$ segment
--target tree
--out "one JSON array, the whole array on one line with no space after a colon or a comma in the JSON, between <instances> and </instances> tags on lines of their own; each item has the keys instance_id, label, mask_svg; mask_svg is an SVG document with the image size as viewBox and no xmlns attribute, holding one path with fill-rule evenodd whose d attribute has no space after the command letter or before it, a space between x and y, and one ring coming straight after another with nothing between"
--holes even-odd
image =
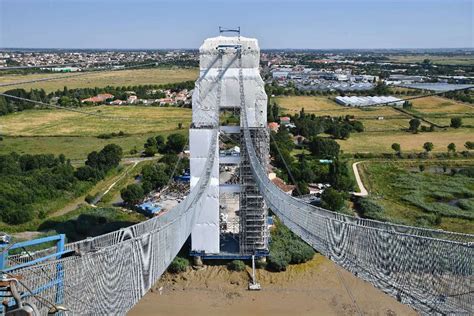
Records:
<instances>
[{"instance_id":1,"label":"tree","mask_svg":"<svg viewBox=\"0 0 474 316\"><path fill-rule=\"evenodd\" d=\"M118 166L122 157L123 153L121 147L115 144L107 144L99 153L99 157L100 155L102 165L105 170L109 170L110 169Z\"/></svg>"},{"instance_id":2,"label":"tree","mask_svg":"<svg viewBox=\"0 0 474 316\"><path fill-rule=\"evenodd\" d=\"M354 185L354 181L349 175L349 170L346 163L339 159L337 157L329 167L329 172L328 177L330 183L334 189L342 191L348 191L353 190Z\"/></svg>"},{"instance_id":3,"label":"tree","mask_svg":"<svg viewBox=\"0 0 474 316\"><path fill-rule=\"evenodd\" d=\"M420 127L421 123L419 119L414 118L409 121L409 130L415 133L417 132L419 127Z\"/></svg>"},{"instance_id":4,"label":"tree","mask_svg":"<svg viewBox=\"0 0 474 316\"><path fill-rule=\"evenodd\" d=\"M91 166L85 165L87 166L78 167L74 173L74 175L78 180L95 182L103 178L104 174L100 170L96 168L92 168Z\"/></svg>"},{"instance_id":5,"label":"tree","mask_svg":"<svg viewBox=\"0 0 474 316\"><path fill-rule=\"evenodd\" d=\"M340 149L340 145L335 141L331 139L324 138L318 137L313 137L309 144L309 149L313 155L319 158L334 158L338 156Z\"/></svg>"},{"instance_id":6,"label":"tree","mask_svg":"<svg viewBox=\"0 0 474 316\"><path fill-rule=\"evenodd\" d=\"M118 166L122 157L123 153L121 147L115 144L108 144L99 152L94 151L89 154L85 164L90 167L95 169L99 169L105 172L113 168Z\"/></svg>"},{"instance_id":7,"label":"tree","mask_svg":"<svg viewBox=\"0 0 474 316\"><path fill-rule=\"evenodd\" d=\"M144 151L144 155L148 157L153 157L157 152L157 151L156 147L150 146L151 147L146 147Z\"/></svg>"},{"instance_id":8,"label":"tree","mask_svg":"<svg viewBox=\"0 0 474 316\"><path fill-rule=\"evenodd\" d=\"M326 189L325 189L321 196L322 207L333 211L338 212L342 210L345 204L344 195L344 194L339 192L336 190L332 188L328 188Z\"/></svg>"},{"instance_id":9,"label":"tree","mask_svg":"<svg viewBox=\"0 0 474 316\"><path fill-rule=\"evenodd\" d=\"M469 150L473 150L474 148L474 142L470 141L467 141L464 146L465 146L465 148Z\"/></svg>"},{"instance_id":10,"label":"tree","mask_svg":"<svg viewBox=\"0 0 474 316\"><path fill-rule=\"evenodd\" d=\"M143 167L142 171L143 183L143 187L145 188L145 192L158 189L168 183L170 175L167 174L166 169L167 171L167 166L161 163L156 163L152 165L147 165Z\"/></svg>"},{"instance_id":11,"label":"tree","mask_svg":"<svg viewBox=\"0 0 474 316\"><path fill-rule=\"evenodd\" d=\"M145 145L144 143L144 148L147 149L147 148L151 148L155 149L155 153L157 149L157 139L153 137L149 137L146 141Z\"/></svg>"},{"instance_id":12,"label":"tree","mask_svg":"<svg viewBox=\"0 0 474 316\"><path fill-rule=\"evenodd\" d=\"M451 118L451 122L450 126L454 128L458 128L462 126L462 118L458 117L453 117L455 118Z\"/></svg>"},{"instance_id":13,"label":"tree","mask_svg":"<svg viewBox=\"0 0 474 316\"><path fill-rule=\"evenodd\" d=\"M425 142L423 145L423 146L424 149L427 153L432 151L434 147L433 143L429 142Z\"/></svg>"},{"instance_id":14,"label":"tree","mask_svg":"<svg viewBox=\"0 0 474 316\"><path fill-rule=\"evenodd\" d=\"M292 196L299 196L301 193L301 195L305 195L310 193L310 191L307 184L304 182L301 181L297 183L295 188L294 188L292 192Z\"/></svg>"},{"instance_id":15,"label":"tree","mask_svg":"<svg viewBox=\"0 0 474 316\"><path fill-rule=\"evenodd\" d=\"M132 183L134 184L130 184L126 187L121 190L121 196L124 202L130 205L132 205L136 204L143 198L145 194L143 189L141 185L140 184Z\"/></svg>"},{"instance_id":16,"label":"tree","mask_svg":"<svg viewBox=\"0 0 474 316\"><path fill-rule=\"evenodd\" d=\"M161 135L157 135L155 138L157 148L158 152L162 152L165 147L166 146L164 137Z\"/></svg>"},{"instance_id":17,"label":"tree","mask_svg":"<svg viewBox=\"0 0 474 316\"><path fill-rule=\"evenodd\" d=\"M425 169L425 165L421 164L420 163L419 168L420 172L423 172Z\"/></svg>"},{"instance_id":18,"label":"tree","mask_svg":"<svg viewBox=\"0 0 474 316\"><path fill-rule=\"evenodd\" d=\"M399 156L401 152L401 147L399 143L393 143L391 146L392 150L393 149Z\"/></svg>"},{"instance_id":19,"label":"tree","mask_svg":"<svg viewBox=\"0 0 474 316\"><path fill-rule=\"evenodd\" d=\"M451 143L447 146L448 152L453 152L453 154L456 150L456 145L453 143Z\"/></svg>"},{"instance_id":20,"label":"tree","mask_svg":"<svg viewBox=\"0 0 474 316\"><path fill-rule=\"evenodd\" d=\"M167 139L166 147L166 151L170 153L180 153L183 149L186 144L186 139L184 135L175 133L174 134L170 134Z\"/></svg>"},{"instance_id":21,"label":"tree","mask_svg":"<svg viewBox=\"0 0 474 316\"><path fill-rule=\"evenodd\" d=\"M405 101L403 104L403 109L411 109L412 107L412 103L408 101Z\"/></svg>"}]
</instances>

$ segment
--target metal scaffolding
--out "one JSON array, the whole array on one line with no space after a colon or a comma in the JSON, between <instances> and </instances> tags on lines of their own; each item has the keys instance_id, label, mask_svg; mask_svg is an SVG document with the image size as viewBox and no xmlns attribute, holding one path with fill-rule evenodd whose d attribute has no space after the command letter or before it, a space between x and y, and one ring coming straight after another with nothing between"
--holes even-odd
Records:
<instances>
[{"instance_id":1,"label":"metal scaffolding","mask_svg":"<svg viewBox=\"0 0 474 316\"><path fill-rule=\"evenodd\" d=\"M240 179L241 190L240 197L240 211L239 215L240 219L240 255L264 254L268 252L268 236L267 213L267 207L253 175L251 167L248 153L246 149L243 130L241 136L242 143L241 150ZM258 156L260 161L265 168L268 164L269 144L269 135L266 128L253 128L251 131L251 136Z\"/></svg>"}]
</instances>

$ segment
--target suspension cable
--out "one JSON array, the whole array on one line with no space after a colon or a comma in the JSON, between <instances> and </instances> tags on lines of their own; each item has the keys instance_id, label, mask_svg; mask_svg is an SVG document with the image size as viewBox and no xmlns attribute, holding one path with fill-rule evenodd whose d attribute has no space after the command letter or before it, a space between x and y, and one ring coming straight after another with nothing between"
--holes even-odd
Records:
<instances>
[{"instance_id":1,"label":"suspension cable","mask_svg":"<svg viewBox=\"0 0 474 316\"><path fill-rule=\"evenodd\" d=\"M73 78L92 74L96 74L102 72L109 72L125 70L156 65L156 62L152 63L134 65L115 69L111 68L92 70L81 73L50 77L35 79L24 81L11 82L0 84L0 87L15 86L30 83L49 81L61 79Z\"/></svg>"},{"instance_id":2,"label":"suspension cable","mask_svg":"<svg viewBox=\"0 0 474 316\"><path fill-rule=\"evenodd\" d=\"M474 89L474 84L473 86L455 89L453 89L445 91L440 91L434 92L427 94L409 97L407 98L401 99L398 101L381 102L372 104L368 105L370 106L393 105L395 104L403 101L403 102L421 98L440 95L445 94L450 92L454 92L467 90Z\"/></svg>"},{"instance_id":3,"label":"suspension cable","mask_svg":"<svg viewBox=\"0 0 474 316\"><path fill-rule=\"evenodd\" d=\"M273 136L271 131L269 132L270 136L270 137L273 142L274 143L278 153L283 162L286 169L291 180L295 186L295 188L300 196L302 195L302 194L296 181L287 162L286 161L279 147L277 142Z\"/></svg>"},{"instance_id":4,"label":"suspension cable","mask_svg":"<svg viewBox=\"0 0 474 316\"><path fill-rule=\"evenodd\" d=\"M64 110L78 113L86 115L99 117L108 119L123 120L129 120L129 118L125 117L118 117L101 114L91 112L76 110L78 109L61 106L50 104L44 102L16 96L8 94L2 93L0 93L0 97L1 96L18 100L37 104L50 108L55 108Z\"/></svg>"},{"instance_id":5,"label":"suspension cable","mask_svg":"<svg viewBox=\"0 0 474 316\"><path fill-rule=\"evenodd\" d=\"M359 316L362 316L363 314L355 298L350 289L343 278L343 277L339 269L339 267L336 263L335 265L335 269L337 273L336 273L341 283L344 287L353 304L354 305Z\"/></svg>"}]
</instances>

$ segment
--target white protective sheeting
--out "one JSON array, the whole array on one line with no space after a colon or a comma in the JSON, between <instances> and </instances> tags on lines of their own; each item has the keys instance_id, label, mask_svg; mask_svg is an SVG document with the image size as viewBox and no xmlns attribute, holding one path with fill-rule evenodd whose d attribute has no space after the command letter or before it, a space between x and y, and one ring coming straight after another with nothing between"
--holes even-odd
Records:
<instances>
[{"instance_id":1,"label":"white protective sheeting","mask_svg":"<svg viewBox=\"0 0 474 316\"><path fill-rule=\"evenodd\" d=\"M218 118L219 108L240 108L241 104L240 93L240 76L243 76L243 81L245 92L245 104L248 109L248 123L250 127L266 127L267 97L264 90L264 83L260 76L259 69L260 53L257 40L243 37L226 37L220 36L205 40L200 49L200 77L196 83L193 95L193 123L198 126L218 125ZM238 70L242 69L241 75Z\"/></svg>"},{"instance_id":2,"label":"white protective sheeting","mask_svg":"<svg viewBox=\"0 0 474 316\"><path fill-rule=\"evenodd\" d=\"M216 158L212 167L211 172L210 182L203 195L200 201L201 211L192 230L192 250L197 252L214 253L219 253L220 249L219 244L219 163ZM203 171L206 167L206 163L210 152L213 130L211 129L190 129L190 150L191 188L192 190L198 182ZM217 145L214 153L217 159L219 154ZM214 138L215 142L218 139Z\"/></svg>"},{"instance_id":3,"label":"white protective sheeting","mask_svg":"<svg viewBox=\"0 0 474 316\"><path fill-rule=\"evenodd\" d=\"M239 108L244 104L247 109L249 126L266 128L266 121L267 97L264 90L264 83L260 76L259 69L260 53L257 40L243 37L219 37L206 39L200 49L200 75L193 93L193 124L196 129L190 130L191 174L191 188L198 181L207 157L202 156L208 153L211 128L219 128L219 109L224 108ZM197 252L203 252L207 254L219 253L219 184L213 184L218 175L214 177L215 168L213 170L210 187L206 190L207 194L204 200L203 210L200 214L192 233L192 251ZM222 157L216 156L217 164L237 164L241 161L240 157ZM220 188L232 192L240 192L240 188L225 186ZM241 99L241 87L246 91L245 100ZM240 133L239 127L234 127L233 131ZM209 128L208 130L199 128Z\"/></svg>"}]
</instances>

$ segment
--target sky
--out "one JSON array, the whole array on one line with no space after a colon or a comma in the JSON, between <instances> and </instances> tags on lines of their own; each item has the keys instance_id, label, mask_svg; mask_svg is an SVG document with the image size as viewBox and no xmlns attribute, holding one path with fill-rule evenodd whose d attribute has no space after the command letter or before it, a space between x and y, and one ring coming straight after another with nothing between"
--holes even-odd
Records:
<instances>
[{"instance_id":1,"label":"sky","mask_svg":"<svg viewBox=\"0 0 474 316\"><path fill-rule=\"evenodd\" d=\"M205 38L218 35L218 26L232 27L240 26L243 36L256 37L263 49L280 48L336 49L349 48L473 48L474 0L260 0L80 0L0 0L0 47L29 48L182 48L198 48Z\"/></svg>"}]
</instances>

